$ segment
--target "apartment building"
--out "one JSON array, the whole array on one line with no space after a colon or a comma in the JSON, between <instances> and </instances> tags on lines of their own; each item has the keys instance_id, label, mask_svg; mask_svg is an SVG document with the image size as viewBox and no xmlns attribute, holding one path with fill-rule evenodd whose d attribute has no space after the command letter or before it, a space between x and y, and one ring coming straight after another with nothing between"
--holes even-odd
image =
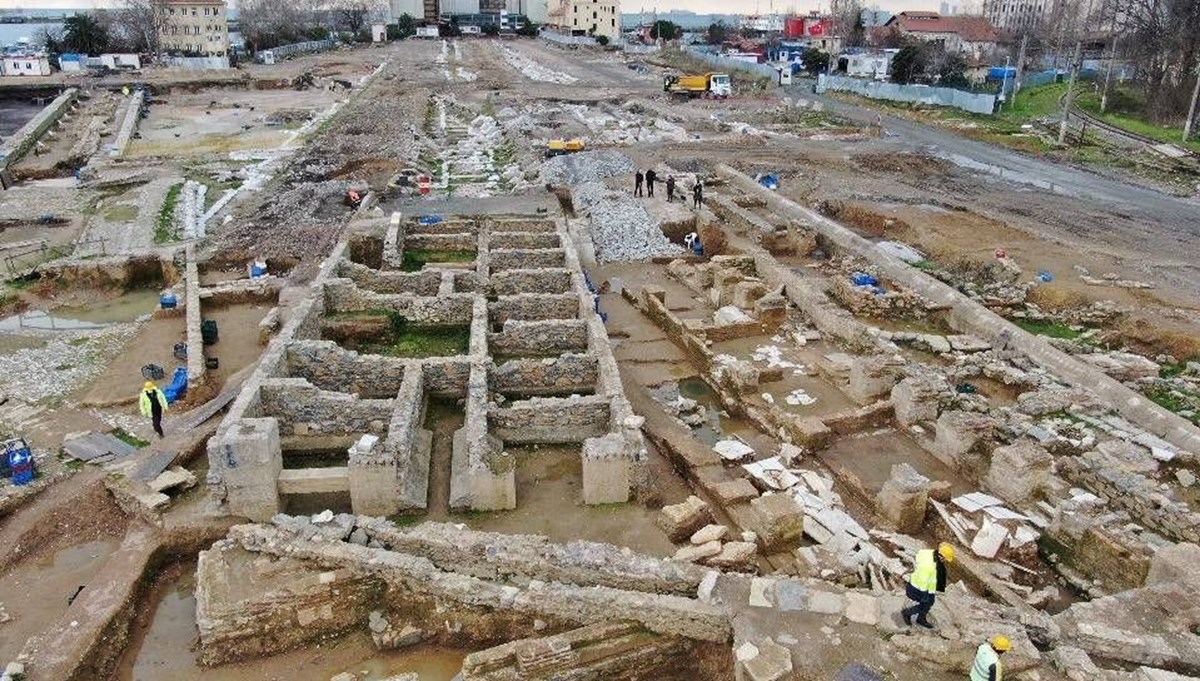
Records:
<instances>
[{"instance_id":1,"label":"apartment building","mask_svg":"<svg viewBox=\"0 0 1200 681\"><path fill-rule=\"evenodd\" d=\"M551 0L551 8L548 13L547 24L561 33L579 36L605 36L614 43L619 39L621 27L620 22L620 7L619 0L558 0L557 5Z\"/></svg>"},{"instance_id":2,"label":"apartment building","mask_svg":"<svg viewBox=\"0 0 1200 681\"><path fill-rule=\"evenodd\" d=\"M207 57L227 57L229 48L227 5L225 0L155 0L154 5L159 15L159 33L162 50L168 54Z\"/></svg>"}]
</instances>

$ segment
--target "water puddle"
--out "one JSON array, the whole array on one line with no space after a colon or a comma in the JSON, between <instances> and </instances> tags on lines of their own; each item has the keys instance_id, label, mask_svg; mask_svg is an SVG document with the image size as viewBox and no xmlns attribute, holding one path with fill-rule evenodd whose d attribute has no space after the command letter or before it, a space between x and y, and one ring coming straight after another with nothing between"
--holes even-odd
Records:
<instances>
[{"instance_id":1,"label":"water puddle","mask_svg":"<svg viewBox=\"0 0 1200 681\"><path fill-rule=\"evenodd\" d=\"M0 628L0 659L14 659L28 638L43 631L62 617L81 586L85 588L118 544L117 540L103 539L68 547L40 560L22 563L0 579L0 602L11 619Z\"/></svg>"},{"instance_id":2,"label":"water puddle","mask_svg":"<svg viewBox=\"0 0 1200 681\"><path fill-rule=\"evenodd\" d=\"M154 591L149 623L137 631L114 676L119 681L255 681L285 679L289 681L325 681L342 672L354 673L360 681L375 681L408 672L416 673L421 681L451 681L459 671L467 651L423 647L399 651L378 651L365 631L341 639L262 659L208 668L198 665L191 649L198 637L195 621L195 572L189 567L185 573Z\"/></svg>"},{"instance_id":3,"label":"water puddle","mask_svg":"<svg viewBox=\"0 0 1200 681\"><path fill-rule=\"evenodd\" d=\"M33 310L8 317L0 321L0 332L19 332L23 330L50 331L81 331L102 329L111 324L129 322L154 312L159 302L159 290L143 289L129 292L117 298L80 306L63 306L51 311Z\"/></svg>"}]
</instances>

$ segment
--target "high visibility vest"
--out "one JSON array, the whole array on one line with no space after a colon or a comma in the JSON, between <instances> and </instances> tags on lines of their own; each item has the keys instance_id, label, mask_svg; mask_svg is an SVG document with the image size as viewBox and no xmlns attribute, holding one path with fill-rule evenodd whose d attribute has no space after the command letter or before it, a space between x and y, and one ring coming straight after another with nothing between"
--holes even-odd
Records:
<instances>
[{"instance_id":1,"label":"high visibility vest","mask_svg":"<svg viewBox=\"0 0 1200 681\"><path fill-rule=\"evenodd\" d=\"M989 670L992 665L995 665L996 672L995 677L995 681L1001 681L1002 677L1002 671L1000 658L997 652L992 648L990 644L985 642L979 646L971 672L970 677L971 681L989 681Z\"/></svg>"},{"instance_id":2,"label":"high visibility vest","mask_svg":"<svg viewBox=\"0 0 1200 681\"><path fill-rule=\"evenodd\" d=\"M140 411L143 416L151 416L152 412L152 406L150 398L149 391L144 390L140 392L139 403ZM159 388L155 388L153 392L164 414L167 412L168 402L164 394Z\"/></svg>"},{"instance_id":3,"label":"high visibility vest","mask_svg":"<svg viewBox=\"0 0 1200 681\"><path fill-rule=\"evenodd\" d=\"M917 552L913 571L909 580L910 584L917 589L929 593L935 593L937 589L937 567L932 549L924 549Z\"/></svg>"}]
</instances>

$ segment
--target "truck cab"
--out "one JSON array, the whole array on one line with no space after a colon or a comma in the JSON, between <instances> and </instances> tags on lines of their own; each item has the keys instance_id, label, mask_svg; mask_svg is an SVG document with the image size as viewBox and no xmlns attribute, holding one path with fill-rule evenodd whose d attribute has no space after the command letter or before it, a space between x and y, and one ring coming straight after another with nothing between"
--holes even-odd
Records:
<instances>
[{"instance_id":1,"label":"truck cab","mask_svg":"<svg viewBox=\"0 0 1200 681\"><path fill-rule=\"evenodd\" d=\"M715 74L709 74L710 78L709 89L712 95L719 97L728 97L732 95L732 86L729 74Z\"/></svg>"}]
</instances>

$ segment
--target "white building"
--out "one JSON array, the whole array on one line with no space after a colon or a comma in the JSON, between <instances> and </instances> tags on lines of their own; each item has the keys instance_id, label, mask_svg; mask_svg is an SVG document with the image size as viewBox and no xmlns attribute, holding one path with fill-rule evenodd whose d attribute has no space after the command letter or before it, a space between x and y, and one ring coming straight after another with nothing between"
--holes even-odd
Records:
<instances>
[{"instance_id":1,"label":"white building","mask_svg":"<svg viewBox=\"0 0 1200 681\"><path fill-rule=\"evenodd\" d=\"M742 28L760 32L775 33L783 33L785 23L783 15L773 14L768 15L748 16L743 18L741 24Z\"/></svg>"},{"instance_id":2,"label":"white building","mask_svg":"<svg viewBox=\"0 0 1200 681\"><path fill-rule=\"evenodd\" d=\"M15 54L11 55L5 55L0 63L0 74L7 77L47 76L51 74L51 65L47 56L40 54Z\"/></svg>"},{"instance_id":3,"label":"white building","mask_svg":"<svg viewBox=\"0 0 1200 681\"><path fill-rule=\"evenodd\" d=\"M869 78L877 80L886 80L891 68L891 63L898 49L886 49L867 52L842 55L847 61L846 71L848 76L863 78Z\"/></svg>"},{"instance_id":4,"label":"white building","mask_svg":"<svg viewBox=\"0 0 1200 681\"><path fill-rule=\"evenodd\" d=\"M505 10L511 15L519 14L524 15L532 22L536 24L542 24L546 23L550 3L546 0L505 0ZM620 22L618 17L618 28Z\"/></svg>"},{"instance_id":5,"label":"white building","mask_svg":"<svg viewBox=\"0 0 1200 681\"><path fill-rule=\"evenodd\" d=\"M371 25L372 42L377 43L387 42L387 25L382 22L376 22Z\"/></svg>"}]
</instances>

